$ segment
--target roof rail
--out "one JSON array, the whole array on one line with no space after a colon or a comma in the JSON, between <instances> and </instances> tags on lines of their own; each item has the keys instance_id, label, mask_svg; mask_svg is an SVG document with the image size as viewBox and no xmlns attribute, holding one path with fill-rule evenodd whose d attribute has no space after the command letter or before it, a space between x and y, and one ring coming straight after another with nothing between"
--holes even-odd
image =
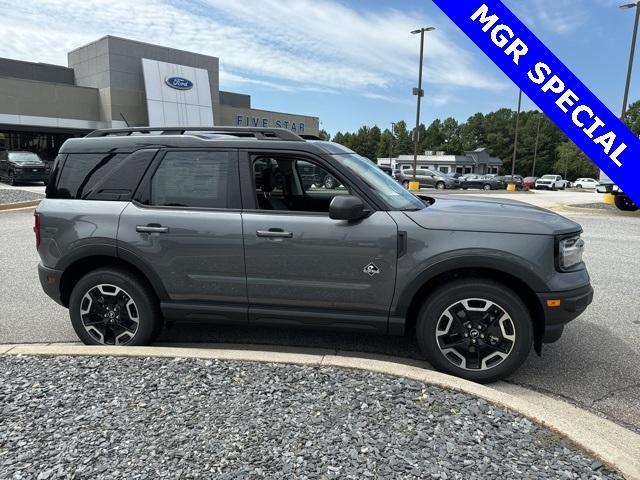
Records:
<instances>
[{"instance_id":1,"label":"roof rail","mask_svg":"<svg viewBox=\"0 0 640 480\"><path fill-rule=\"evenodd\" d=\"M280 128L229 127L137 127L113 129L101 129L90 132L86 137L128 136L135 133L148 134L173 135L184 135L189 132L220 133L240 137L254 137L259 140L305 141L302 137L288 130Z\"/></svg>"}]
</instances>

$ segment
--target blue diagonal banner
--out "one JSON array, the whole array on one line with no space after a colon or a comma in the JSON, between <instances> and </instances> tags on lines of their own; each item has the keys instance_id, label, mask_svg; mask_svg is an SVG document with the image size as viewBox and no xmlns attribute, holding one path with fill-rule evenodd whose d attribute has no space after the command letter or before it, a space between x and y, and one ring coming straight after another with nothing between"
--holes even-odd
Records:
<instances>
[{"instance_id":1,"label":"blue diagonal banner","mask_svg":"<svg viewBox=\"0 0 640 480\"><path fill-rule=\"evenodd\" d=\"M640 140L499 0L433 0L492 61L532 100L553 121L561 128L576 145L637 203L640 203Z\"/></svg>"}]
</instances>

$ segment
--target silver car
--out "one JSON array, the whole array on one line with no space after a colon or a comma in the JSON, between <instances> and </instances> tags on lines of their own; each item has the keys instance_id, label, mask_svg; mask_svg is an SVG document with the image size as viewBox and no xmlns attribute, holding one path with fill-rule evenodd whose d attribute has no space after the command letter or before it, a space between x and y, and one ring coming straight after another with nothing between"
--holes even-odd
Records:
<instances>
[{"instance_id":1,"label":"silver car","mask_svg":"<svg viewBox=\"0 0 640 480\"><path fill-rule=\"evenodd\" d=\"M460 188L461 183L458 179L427 169L416 169L416 179L419 183L421 188L452 189ZM399 172L397 179L405 188L409 188L409 182L413 180L414 169L404 169Z\"/></svg>"}]
</instances>

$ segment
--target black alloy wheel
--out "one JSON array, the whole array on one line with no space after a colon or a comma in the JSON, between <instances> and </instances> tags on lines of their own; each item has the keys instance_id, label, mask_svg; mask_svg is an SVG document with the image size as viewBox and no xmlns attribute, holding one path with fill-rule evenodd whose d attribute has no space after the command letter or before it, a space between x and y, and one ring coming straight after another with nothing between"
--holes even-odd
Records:
<instances>
[{"instance_id":1,"label":"black alloy wheel","mask_svg":"<svg viewBox=\"0 0 640 480\"><path fill-rule=\"evenodd\" d=\"M511 373L523 363L531 349L533 334L531 316L521 299L506 286L488 279L472 278L453 281L444 285L434 292L425 303L418 316L416 331L419 346L430 362L439 370L470 380L483 383L497 380Z\"/></svg>"},{"instance_id":2,"label":"black alloy wheel","mask_svg":"<svg viewBox=\"0 0 640 480\"><path fill-rule=\"evenodd\" d=\"M70 296L69 309L72 324L76 333L86 345L146 345L152 342L159 333L162 324L158 301L145 280L132 272L117 268L106 268L96 270L85 275L75 286Z\"/></svg>"}]
</instances>

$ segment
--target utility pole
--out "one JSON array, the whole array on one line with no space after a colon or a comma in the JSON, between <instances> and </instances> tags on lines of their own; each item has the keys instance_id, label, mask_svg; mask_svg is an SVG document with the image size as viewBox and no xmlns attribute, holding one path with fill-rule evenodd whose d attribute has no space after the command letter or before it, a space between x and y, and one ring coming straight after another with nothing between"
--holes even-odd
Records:
<instances>
[{"instance_id":1,"label":"utility pole","mask_svg":"<svg viewBox=\"0 0 640 480\"><path fill-rule=\"evenodd\" d=\"M521 108L522 100L522 90L519 91L518 108L516 120L514 146L512 164L512 176L515 175L515 168L517 153L519 125Z\"/></svg>"},{"instance_id":2,"label":"utility pole","mask_svg":"<svg viewBox=\"0 0 640 480\"><path fill-rule=\"evenodd\" d=\"M624 97L623 102L621 118L623 121L626 114L628 103L631 80L633 68L635 53L637 38L638 28L640 20L640 1L637 2L620 6L621 9L627 9L636 8L635 22L630 53Z\"/></svg>"},{"instance_id":3,"label":"utility pole","mask_svg":"<svg viewBox=\"0 0 640 480\"><path fill-rule=\"evenodd\" d=\"M418 87L413 90L413 94L417 96L416 121L416 125L414 133L414 150L413 173L413 182L416 182L417 160L420 136L419 133L420 119L421 99L424 95L424 92L422 88L423 66L424 44L424 36L425 32L429 32L435 30L433 26L412 31L411 34L420 34L420 53L419 68Z\"/></svg>"},{"instance_id":4,"label":"utility pole","mask_svg":"<svg viewBox=\"0 0 640 480\"><path fill-rule=\"evenodd\" d=\"M535 171L537 158L539 142L539 138L541 125L542 117L542 112L538 117L538 121L536 138L535 142L534 155L532 171L531 176L535 178Z\"/></svg>"},{"instance_id":5,"label":"utility pole","mask_svg":"<svg viewBox=\"0 0 640 480\"><path fill-rule=\"evenodd\" d=\"M393 154L393 144L395 137L395 124L393 121L391 124L391 137L390 142L389 149L390 167L392 162Z\"/></svg>"}]
</instances>

